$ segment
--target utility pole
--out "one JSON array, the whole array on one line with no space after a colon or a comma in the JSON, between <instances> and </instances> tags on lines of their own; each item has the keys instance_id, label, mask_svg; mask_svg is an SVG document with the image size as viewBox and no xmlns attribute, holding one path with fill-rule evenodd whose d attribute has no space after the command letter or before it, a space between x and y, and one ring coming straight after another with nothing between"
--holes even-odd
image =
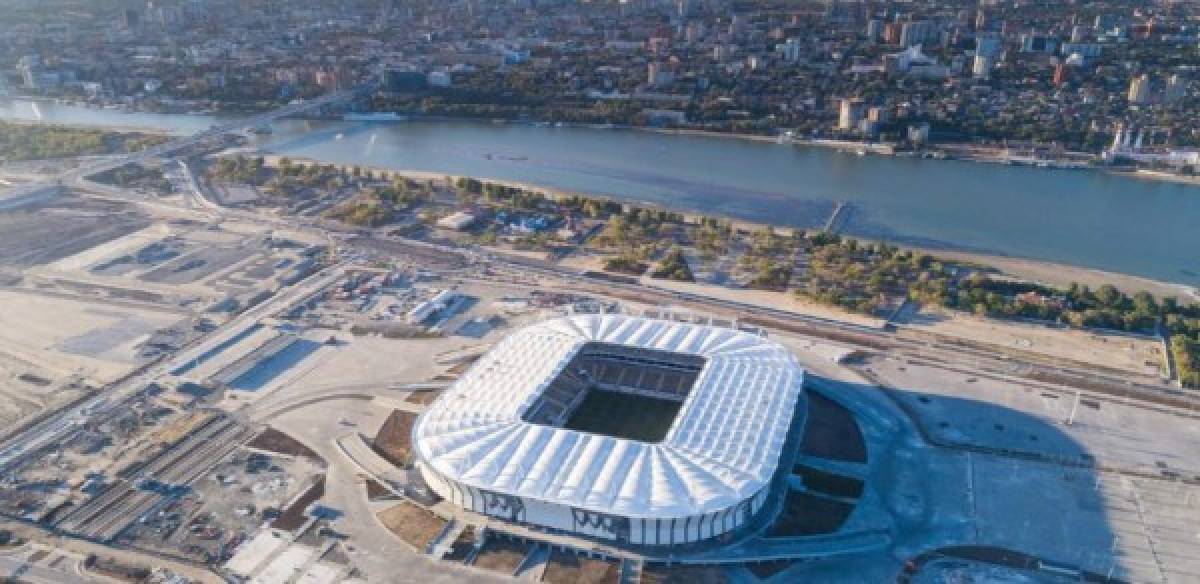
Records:
<instances>
[{"instance_id":1,"label":"utility pole","mask_svg":"<svg viewBox=\"0 0 1200 584\"><path fill-rule=\"evenodd\" d=\"M1067 420L1065 421L1065 425L1073 425L1078 409L1080 402L1081 397L1080 390L1077 389L1075 392L1075 397L1071 411Z\"/></svg>"}]
</instances>

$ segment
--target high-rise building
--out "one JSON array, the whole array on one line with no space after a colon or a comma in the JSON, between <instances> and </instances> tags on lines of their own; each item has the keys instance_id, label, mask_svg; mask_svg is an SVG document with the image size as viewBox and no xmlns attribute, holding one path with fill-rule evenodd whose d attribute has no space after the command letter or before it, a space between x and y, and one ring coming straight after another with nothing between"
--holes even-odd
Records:
<instances>
[{"instance_id":1,"label":"high-rise building","mask_svg":"<svg viewBox=\"0 0 1200 584\"><path fill-rule=\"evenodd\" d=\"M883 33L883 41L889 44L899 44L901 31L901 23L893 22L889 22L884 26Z\"/></svg>"},{"instance_id":2,"label":"high-rise building","mask_svg":"<svg viewBox=\"0 0 1200 584\"><path fill-rule=\"evenodd\" d=\"M686 19L693 13L693 5L691 0L676 0L675 3L676 15L680 18Z\"/></svg>"},{"instance_id":3,"label":"high-rise building","mask_svg":"<svg viewBox=\"0 0 1200 584\"><path fill-rule=\"evenodd\" d=\"M871 41L878 41L882 33L884 24L882 20L878 19L872 19L867 22L866 35L867 39Z\"/></svg>"},{"instance_id":4,"label":"high-rise building","mask_svg":"<svg viewBox=\"0 0 1200 584\"><path fill-rule=\"evenodd\" d=\"M899 42L901 46L908 47L929 42L935 38L938 32L933 23L929 21L910 21L902 24Z\"/></svg>"},{"instance_id":5,"label":"high-rise building","mask_svg":"<svg viewBox=\"0 0 1200 584\"><path fill-rule=\"evenodd\" d=\"M1056 86L1061 86L1065 84L1068 76L1068 71L1067 67L1063 62L1056 65L1052 79L1052 83Z\"/></svg>"},{"instance_id":6,"label":"high-rise building","mask_svg":"<svg viewBox=\"0 0 1200 584\"><path fill-rule=\"evenodd\" d=\"M1131 80L1127 96L1127 100L1132 104L1144 104L1149 102L1150 98L1150 80L1148 74L1143 74Z\"/></svg>"},{"instance_id":7,"label":"high-rise building","mask_svg":"<svg viewBox=\"0 0 1200 584\"><path fill-rule=\"evenodd\" d=\"M647 67L647 83L653 87L665 87L671 85L674 81L674 74L665 68L661 63L655 62L650 62Z\"/></svg>"},{"instance_id":8,"label":"high-rise building","mask_svg":"<svg viewBox=\"0 0 1200 584\"><path fill-rule=\"evenodd\" d=\"M135 9L130 8L123 11L122 14L123 18L122 24L126 30L133 30L138 27L140 20L140 13Z\"/></svg>"},{"instance_id":9,"label":"high-rise building","mask_svg":"<svg viewBox=\"0 0 1200 584\"><path fill-rule=\"evenodd\" d=\"M795 62L799 61L802 51L802 45L800 39L796 38L788 38L781 46L781 51L784 59L790 62Z\"/></svg>"},{"instance_id":10,"label":"high-rise building","mask_svg":"<svg viewBox=\"0 0 1200 584\"><path fill-rule=\"evenodd\" d=\"M731 45L720 43L713 47L713 58L715 61L723 63L728 61L732 56L735 48Z\"/></svg>"},{"instance_id":11,"label":"high-rise building","mask_svg":"<svg viewBox=\"0 0 1200 584\"><path fill-rule=\"evenodd\" d=\"M1187 80L1179 74L1173 74L1169 79L1165 87L1164 96L1165 101L1169 103L1175 103L1182 100L1186 96L1187 84Z\"/></svg>"},{"instance_id":12,"label":"high-rise building","mask_svg":"<svg viewBox=\"0 0 1200 584\"><path fill-rule=\"evenodd\" d=\"M1002 47L1002 39L993 33L977 34L975 41L976 43L975 54L979 55L981 54L990 57L995 57L1000 51Z\"/></svg>"},{"instance_id":13,"label":"high-rise building","mask_svg":"<svg viewBox=\"0 0 1200 584\"><path fill-rule=\"evenodd\" d=\"M838 130L852 130L856 128L863 116L865 105L862 99L856 98L843 98L840 103Z\"/></svg>"},{"instance_id":14,"label":"high-rise building","mask_svg":"<svg viewBox=\"0 0 1200 584\"><path fill-rule=\"evenodd\" d=\"M915 145L919 145L927 143L929 139L930 129L930 125L924 122L916 125L910 125L907 129L907 139Z\"/></svg>"},{"instance_id":15,"label":"high-rise building","mask_svg":"<svg viewBox=\"0 0 1200 584\"><path fill-rule=\"evenodd\" d=\"M985 54L976 54L973 61L972 72L974 77L980 79L985 79L989 78L991 69L993 65L993 57Z\"/></svg>"},{"instance_id":16,"label":"high-rise building","mask_svg":"<svg viewBox=\"0 0 1200 584\"><path fill-rule=\"evenodd\" d=\"M1021 48L1021 52L1030 53L1053 53L1057 50L1058 40L1053 36L1044 35L1032 33L1025 33L1020 36Z\"/></svg>"}]
</instances>

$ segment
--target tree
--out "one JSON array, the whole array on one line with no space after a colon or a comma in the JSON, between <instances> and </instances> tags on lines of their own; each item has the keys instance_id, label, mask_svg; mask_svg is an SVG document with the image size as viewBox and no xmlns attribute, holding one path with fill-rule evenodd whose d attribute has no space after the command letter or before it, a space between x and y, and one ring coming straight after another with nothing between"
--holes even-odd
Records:
<instances>
[{"instance_id":1,"label":"tree","mask_svg":"<svg viewBox=\"0 0 1200 584\"><path fill-rule=\"evenodd\" d=\"M651 272L651 276L655 278L662 278L680 281L691 282L695 280L682 249L678 247L674 247L671 251L667 253L657 267Z\"/></svg>"},{"instance_id":2,"label":"tree","mask_svg":"<svg viewBox=\"0 0 1200 584\"><path fill-rule=\"evenodd\" d=\"M1124 297L1122 293L1110 284L1105 284L1096 290L1095 296L1097 301L1103 306L1107 307L1114 308L1120 305Z\"/></svg>"},{"instance_id":3,"label":"tree","mask_svg":"<svg viewBox=\"0 0 1200 584\"><path fill-rule=\"evenodd\" d=\"M1143 290L1136 293L1133 298L1133 304L1135 312L1144 315L1157 315L1159 312L1159 308L1153 296L1148 292Z\"/></svg>"}]
</instances>

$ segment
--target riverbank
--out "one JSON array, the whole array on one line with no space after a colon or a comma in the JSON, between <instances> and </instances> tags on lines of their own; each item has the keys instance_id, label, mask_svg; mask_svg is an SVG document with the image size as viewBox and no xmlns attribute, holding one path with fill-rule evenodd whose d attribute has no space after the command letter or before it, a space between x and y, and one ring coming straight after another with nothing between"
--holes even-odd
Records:
<instances>
[{"instance_id":1,"label":"riverbank","mask_svg":"<svg viewBox=\"0 0 1200 584\"><path fill-rule=\"evenodd\" d=\"M58 122L49 122L12 118L0 118L0 123L16 126L35 127L52 127L64 129L90 130L110 132L120 134L133 134L168 137L182 135L182 134L170 131L160 127L113 124L93 124Z\"/></svg>"},{"instance_id":2,"label":"riverbank","mask_svg":"<svg viewBox=\"0 0 1200 584\"><path fill-rule=\"evenodd\" d=\"M273 134L251 136L251 144L264 152L341 163L503 179L575 193L593 193L619 200L637 200L704 213L810 229L824 224L836 203L845 202L853 209L844 223L845 233L904 245L964 250L1074 264L1200 287L1200 262L1192 250L1200 248L1200 233L1190 224L1200 211L1197 186L1100 172L1055 172L1025 166L930 160L914 156L859 156L842 148L781 147L762 138L709 140L717 134L674 136L648 131L608 130L523 123L413 122L384 124L328 122L288 119L273 125ZM162 127L175 132L203 131L221 120L210 116L157 116L42 105L43 122ZM28 104L0 103L0 116L33 117Z\"/></svg>"},{"instance_id":3,"label":"riverbank","mask_svg":"<svg viewBox=\"0 0 1200 584\"><path fill-rule=\"evenodd\" d=\"M1146 291L1158 297L1176 296L1183 303L1200 302L1200 289L1190 286L1090 268L1051 262L981 253L932 248L914 247L920 251L941 258L993 268L1008 276L1062 289L1069 287L1073 282L1089 286L1092 290L1108 283L1131 295L1139 291Z\"/></svg>"},{"instance_id":4,"label":"riverbank","mask_svg":"<svg viewBox=\"0 0 1200 584\"><path fill-rule=\"evenodd\" d=\"M684 136L725 139L765 144L822 148L859 155L904 156L997 165L1012 165L1036 168L1040 170L1074 170L1093 171L1119 176L1127 176L1146 180L1200 186L1200 177L1191 177L1149 169L1138 169L1131 171L1116 170L1096 163L1101 158L1093 153L1070 151L1053 158L1044 158L1028 155L1012 154L1005 146L980 144L972 142L948 142L934 144L924 150L897 150L897 143L821 138L795 138L780 134L774 135L751 134L687 128L668 128L645 126L614 126L610 124L597 124L510 120L492 120L503 125L549 126L603 130L614 129L635 131L670 136ZM457 118L445 116L414 116L413 120L440 122L471 121L486 122L472 118Z\"/></svg>"},{"instance_id":5,"label":"riverbank","mask_svg":"<svg viewBox=\"0 0 1200 584\"><path fill-rule=\"evenodd\" d=\"M1148 169L1138 169L1132 173L1122 173L1122 174L1145 180L1169 182L1194 186L1200 186L1200 177L1196 176L1188 176Z\"/></svg>"},{"instance_id":6,"label":"riverbank","mask_svg":"<svg viewBox=\"0 0 1200 584\"><path fill-rule=\"evenodd\" d=\"M1057 158L1042 158L1012 154L1004 146L959 142L938 143L923 151L897 150L895 143L819 138L794 138L783 134L765 135L692 128L663 128L659 127L501 119L496 120L438 115L411 114L410 121L423 122L471 123L601 130L609 129L628 130L670 136L685 136L728 139L755 143L815 147L859 155L904 156L993 164L1025 166L1051 170L1093 170L1112 175L1200 187L1200 177L1191 177L1150 169L1123 171L1095 165L1096 155L1084 152L1068 152ZM175 112L123 107L109 108L46 97L0 96L0 100L115 114L135 118L142 116L169 118L185 117L201 121L213 121L262 112L256 109L219 111ZM137 132L149 134L184 135L202 130L207 127L188 125L172 128L135 123L109 123L86 120L51 121L6 115L0 107L0 120L14 123L59 125L66 127L81 127L123 132ZM343 122L340 117L304 117L299 119L315 122Z\"/></svg>"},{"instance_id":7,"label":"riverbank","mask_svg":"<svg viewBox=\"0 0 1200 584\"><path fill-rule=\"evenodd\" d=\"M1186 302L1200 300L1200 291L1195 287L1126 274L1041 260L1005 256L972 251L914 245L903 245L907 248L950 260L992 268L1010 277L1039 283L1058 288L1066 288L1074 281L1094 289L1109 283L1130 295L1143 290L1160 297L1175 296ZM785 234L793 232L793 227L746 220L720 214L700 213L695 210L643 201L632 201L591 193L547 187L527 182L377 166L333 164L350 172L356 167L364 172L385 173L394 176L402 176L415 181L456 181L462 178L471 178L508 187L540 192L551 198L583 197L681 213L689 222L695 222L702 217L715 217L732 223L735 228L752 231L768 225ZM267 166L276 166L282 157L297 163L314 164L328 164L315 159L268 155L263 158ZM876 241L870 238L852 236L862 241Z\"/></svg>"}]
</instances>

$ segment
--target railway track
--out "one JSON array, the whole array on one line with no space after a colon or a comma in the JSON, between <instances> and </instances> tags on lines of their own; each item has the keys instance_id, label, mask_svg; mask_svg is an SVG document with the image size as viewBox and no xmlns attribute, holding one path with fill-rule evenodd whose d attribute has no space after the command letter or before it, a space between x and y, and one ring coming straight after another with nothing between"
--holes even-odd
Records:
<instances>
[{"instance_id":1,"label":"railway track","mask_svg":"<svg viewBox=\"0 0 1200 584\"><path fill-rule=\"evenodd\" d=\"M256 431L228 417L220 416L212 419L199 429L156 455L127 477L65 516L55 525L60 529L90 539L105 542L114 540L133 523L174 498L173 490L190 484L201 477L233 451L251 438Z\"/></svg>"}]
</instances>

